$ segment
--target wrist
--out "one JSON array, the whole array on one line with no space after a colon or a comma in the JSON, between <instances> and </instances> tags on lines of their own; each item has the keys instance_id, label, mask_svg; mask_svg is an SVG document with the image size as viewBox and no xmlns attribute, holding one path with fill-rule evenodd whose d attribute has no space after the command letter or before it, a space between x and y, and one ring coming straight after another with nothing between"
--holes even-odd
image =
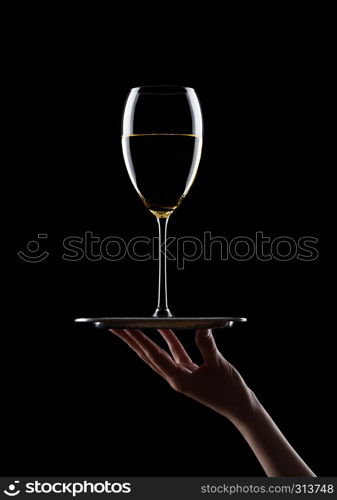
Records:
<instances>
[{"instance_id":1,"label":"wrist","mask_svg":"<svg viewBox=\"0 0 337 500\"><path fill-rule=\"evenodd\" d=\"M244 403L241 408L239 413L230 419L235 426L241 431L241 430L252 426L255 421L260 418L264 411L263 407L253 391L247 387L245 394Z\"/></svg>"}]
</instances>

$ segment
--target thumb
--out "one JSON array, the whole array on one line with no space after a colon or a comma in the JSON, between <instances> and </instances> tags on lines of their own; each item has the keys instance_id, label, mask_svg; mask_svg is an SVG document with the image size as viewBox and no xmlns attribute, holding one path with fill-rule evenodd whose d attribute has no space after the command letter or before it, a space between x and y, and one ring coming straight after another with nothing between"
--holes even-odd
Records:
<instances>
[{"instance_id":1,"label":"thumb","mask_svg":"<svg viewBox=\"0 0 337 500\"><path fill-rule=\"evenodd\" d=\"M196 332L196 343L203 357L205 362L211 361L215 359L218 351L211 329L198 329Z\"/></svg>"}]
</instances>

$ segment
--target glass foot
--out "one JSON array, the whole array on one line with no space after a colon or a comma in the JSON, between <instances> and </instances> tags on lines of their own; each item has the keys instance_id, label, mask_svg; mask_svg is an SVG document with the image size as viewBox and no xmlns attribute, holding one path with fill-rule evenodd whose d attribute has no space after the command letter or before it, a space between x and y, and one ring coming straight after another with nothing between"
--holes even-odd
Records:
<instances>
[{"instance_id":1,"label":"glass foot","mask_svg":"<svg viewBox=\"0 0 337 500\"><path fill-rule=\"evenodd\" d=\"M153 315L154 318L170 318L174 317L173 315L168 308L163 309L159 308L157 308Z\"/></svg>"}]
</instances>

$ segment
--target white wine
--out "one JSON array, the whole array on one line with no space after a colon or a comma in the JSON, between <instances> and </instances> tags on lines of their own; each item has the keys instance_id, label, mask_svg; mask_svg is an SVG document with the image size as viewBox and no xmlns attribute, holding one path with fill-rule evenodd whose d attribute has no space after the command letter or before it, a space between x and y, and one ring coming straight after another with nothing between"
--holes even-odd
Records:
<instances>
[{"instance_id":1,"label":"white wine","mask_svg":"<svg viewBox=\"0 0 337 500\"><path fill-rule=\"evenodd\" d=\"M134 186L147 208L158 217L168 217L179 205L193 183L198 167L201 155L202 139L193 134L152 133L154 134L132 134L122 137L123 154L129 175Z\"/></svg>"}]
</instances>

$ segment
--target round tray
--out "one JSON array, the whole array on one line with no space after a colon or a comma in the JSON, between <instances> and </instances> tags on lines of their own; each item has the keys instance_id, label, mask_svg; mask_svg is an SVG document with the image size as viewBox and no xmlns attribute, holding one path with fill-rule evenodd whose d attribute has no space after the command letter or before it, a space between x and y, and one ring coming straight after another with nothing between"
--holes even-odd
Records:
<instances>
[{"instance_id":1,"label":"round tray","mask_svg":"<svg viewBox=\"0 0 337 500\"><path fill-rule=\"evenodd\" d=\"M107 329L114 328L122 329L147 328L174 328L178 329L215 328L220 328L231 327L234 323L247 322L247 318L235 317L180 317L164 318L142 317L99 317L97 318L79 318L75 319L75 323L92 323L98 328L103 328Z\"/></svg>"}]
</instances>

